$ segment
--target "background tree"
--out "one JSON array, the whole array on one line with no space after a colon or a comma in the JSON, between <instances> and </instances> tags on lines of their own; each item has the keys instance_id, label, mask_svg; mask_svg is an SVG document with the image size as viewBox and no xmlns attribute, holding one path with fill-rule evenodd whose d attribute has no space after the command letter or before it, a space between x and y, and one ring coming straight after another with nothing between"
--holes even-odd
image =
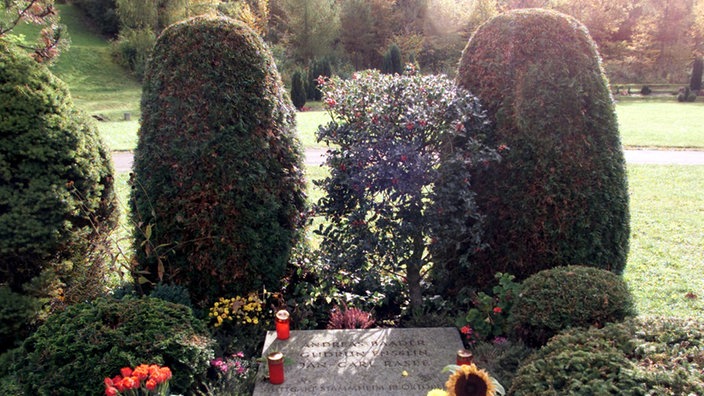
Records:
<instances>
[{"instance_id":1,"label":"background tree","mask_svg":"<svg viewBox=\"0 0 704 396\"><path fill-rule=\"evenodd\" d=\"M283 39L288 52L287 56L293 59L296 65L307 65L314 59L322 59L333 54L335 50L335 44L339 36L339 8L337 2L332 0L282 0L282 7L285 13L286 20L278 22L287 25Z\"/></svg>"},{"instance_id":2,"label":"background tree","mask_svg":"<svg viewBox=\"0 0 704 396\"><path fill-rule=\"evenodd\" d=\"M56 58L62 49L68 47L67 35L65 31L65 26L59 24L59 18L53 0L4 0L0 5L0 42L11 42L28 51L37 62L49 62ZM43 25L35 44L26 44L22 38L12 34L13 29L19 24L25 22Z\"/></svg>"},{"instance_id":3,"label":"background tree","mask_svg":"<svg viewBox=\"0 0 704 396\"><path fill-rule=\"evenodd\" d=\"M319 130L318 138L336 148L330 149L326 163L330 168L331 176L318 183L326 194L318 203L318 213L326 217L328 224L317 230L323 238L321 246L325 259L332 263L334 268L347 274L345 288L359 294L381 290L407 293L413 312L421 308L423 294L431 260L426 251L433 241L431 231L447 228L448 223L436 215L443 210L455 213L476 212L469 184L469 164L479 164L491 158L491 153L477 140L485 125L477 100L466 91L457 88L445 77L410 75L385 75L375 71L365 71L346 81L336 77L326 82L323 88L323 99L334 121ZM444 194L449 190L460 193L442 201L443 206L433 207L437 197L433 187L437 180L444 180L446 188L437 194ZM391 279L392 286L385 284Z\"/></svg>"},{"instance_id":4,"label":"background tree","mask_svg":"<svg viewBox=\"0 0 704 396\"><path fill-rule=\"evenodd\" d=\"M598 267L620 274L625 266L628 249L629 227L628 195L624 160L614 108L595 44L582 24L570 17L554 11L530 9L513 11L495 17L477 30L465 48L458 72L458 83L481 97L494 128L486 135L490 145L504 145L501 163L484 171L475 172L473 180L478 204L486 218L486 248L477 253L465 248L447 256L449 268L458 268L456 278L461 285L484 287L491 283L496 272L512 273L519 280L544 269L574 264Z\"/></svg>"},{"instance_id":5,"label":"background tree","mask_svg":"<svg viewBox=\"0 0 704 396\"><path fill-rule=\"evenodd\" d=\"M696 58L693 63L692 72L690 82L690 89L696 92L702 89L702 77L704 66L704 59L700 58Z\"/></svg>"}]
</instances>

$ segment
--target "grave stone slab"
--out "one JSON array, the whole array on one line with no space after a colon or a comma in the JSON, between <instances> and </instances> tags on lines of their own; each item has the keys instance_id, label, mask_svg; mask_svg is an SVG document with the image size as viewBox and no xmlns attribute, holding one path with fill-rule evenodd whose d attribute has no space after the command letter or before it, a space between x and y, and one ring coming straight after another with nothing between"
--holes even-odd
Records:
<instances>
[{"instance_id":1,"label":"grave stone slab","mask_svg":"<svg viewBox=\"0 0 704 396\"><path fill-rule=\"evenodd\" d=\"M253 396L296 395L362 395L366 396L383 395L425 396L430 389L443 388L449 374L440 372L447 364L454 364L457 351L463 347L457 328L387 328L389 329L292 331L289 340L277 340L275 332L271 331L267 334L262 356L274 351L281 351L289 361L285 367L285 382L279 385L271 385L264 375L266 362L261 365Z\"/></svg>"}]
</instances>

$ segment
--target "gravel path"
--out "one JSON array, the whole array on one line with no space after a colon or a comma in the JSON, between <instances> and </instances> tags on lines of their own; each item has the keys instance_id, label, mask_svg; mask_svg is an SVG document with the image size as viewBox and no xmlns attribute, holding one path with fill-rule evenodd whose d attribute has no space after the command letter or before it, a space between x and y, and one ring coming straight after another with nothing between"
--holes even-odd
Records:
<instances>
[{"instance_id":1,"label":"gravel path","mask_svg":"<svg viewBox=\"0 0 704 396\"><path fill-rule=\"evenodd\" d=\"M627 163L646 164L665 164L688 165L704 165L704 151L684 150L679 151L663 150L625 150L625 156ZM115 168L117 172L130 172L132 165L132 153L128 151L112 152ZM321 165L324 161L326 149L307 149L306 154L305 165Z\"/></svg>"}]
</instances>

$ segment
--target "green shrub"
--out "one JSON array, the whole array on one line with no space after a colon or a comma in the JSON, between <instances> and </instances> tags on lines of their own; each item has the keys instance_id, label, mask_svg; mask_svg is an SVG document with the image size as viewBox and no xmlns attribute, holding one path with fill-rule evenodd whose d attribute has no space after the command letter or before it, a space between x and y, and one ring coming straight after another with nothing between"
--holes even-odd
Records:
<instances>
[{"instance_id":1,"label":"green shrub","mask_svg":"<svg viewBox=\"0 0 704 396\"><path fill-rule=\"evenodd\" d=\"M193 309L188 291L185 287L177 285L158 283L149 295L152 298L157 298L166 301L186 306Z\"/></svg>"},{"instance_id":2,"label":"green shrub","mask_svg":"<svg viewBox=\"0 0 704 396\"><path fill-rule=\"evenodd\" d=\"M276 289L285 270L305 204L302 152L295 135L293 109L265 43L249 28L230 19L198 17L173 25L164 31L157 41L145 80L142 101L142 123L135 155L134 180L131 201L133 219L139 226L136 232L138 271L148 271L140 280L155 284L162 281L187 287L195 307L205 308L216 296L242 294L265 287L270 290Z\"/></svg>"},{"instance_id":3,"label":"green shrub","mask_svg":"<svg viewBox=\"0 0 704 396\"><path fill-rule=\"evenodd\" d=\"M156 34L150 29L145 28L141 29L124 28L119 34L118 39L112 43L112 53L116 62L131 72L139 81L143 80L146 66L156 40Z\"/></svg>"},{"instance_id":4,"label":"green shrub","mask_svg":"<svg viewBox=\"0 0 704 396\"><path fill-rule=\"evenodd\" d=\"M509 321L516 335L529 345L536 346L544 345L548 339L563 330L572 327L586 327L593 326L600 327L610 322L620 321L635 314L634 302L625 282L620 276L602 269L579 266L567 266L545 270L531 276L523 282L520 295L513 307Z\"/></svg>"},{"instance_id":5,"label":"green shrub","mask_svg":"<svg viewBox=\"0 0 704 396\"><path fill-rule=\"evenodd\" d=\"M521 285L513 281L515 277L509 274L497 273L496 278L499 283L492 288L492 293L479 292L470 294L471 307L465 316L459 318L456 322L467 344L473 344L478 341L487 341L508 336L510 332L509 318L514 304L520 295Z\"/></svg>"},{"instance_id":6,"label":"green shrub","mask_svg":"<svg viewBox=\"0 0 704 396\"><path fill-rule=\"evenodd\" d=\"M403 74L404 66L402 62L400 48L396 44L392 44L384 55L383 59L382 72L388 74Z\"/></svg>"},{"instance_id":7,"label":"green shrub","mask_svg":"<svg viewBox=\"0 0 704 396\"><path fill-rule=\"evenodd\" d=\"M471 351L476 365L486 370L506 389L510 388L514 377L520 366L530 355L534 350L522 343L504 339L500 339L494 342L482 342L472 346Z\"/></svg>"},{"instance_id":8,"label":"green shrub","mask_svg":"<svg viewBox=\"0 0 704 396\"><path fill-rule=\"evenodd\" d=\"M302 74L300 71L296 71L292 76L291 87L291 96L292 102L295 107L300 110L302 109L306 102L306 89L304 85Z\"/></svg>"},{"instance_id":9,"label":"green shrub","mask_svg":"<svg viewBox=\"0 0 704 396\"><path fill-rule=\"evenodd\" d=\"M30 325L37 312L39 303L37 299L32 297L12 292L8 287L0 286L0 354L15 347L29 335Z\"/></svg>"},{"instance_id":10,"label":"green shrub","mask_svg":"<svg viewBox=\"0 0 704 396\"><path fill-rule=\"evenodd\" d=\"M305 85L307 89L307 99L311 101L320 101L322 97L322 93L318 87L318 77L332 77L332 70L330 62L327 58L322 60L314 60L309 66L307 76L307 80Z\"/></svg>"},{"instance_id":11,"label":"green shrub","mask_svg":"<svg viewBox=\"0 0 704 396\"><path fill-rule=\"evenodd\" d=\"M117 215L113 185L113 173L109 153L103 145L95 128L84 115L75 109L65 84L52 75L47 68L6 44L0 42L0 283L9 286L14 292L20 292L34 279L34 290L44 298L53 293L68 302L81 301L98 293L102 287L103 265L101 249L105 247L104 239L113 228Z\"/></svg>"},{"instance_id":12,"label":"green shrub","mask_svg":"<svg viewBox=\"0 0 704 396\"><path fill-rule=\"evenodd\" d=\"M17 362L15 369L20 383L26 394L69 394L84 395L101 393L104 388L102 381L106 377L113 377L123 367L132 367L144 363L168 366L172 371L171 390L175 393L187 393L205 373L213 356L212 343L203 323L194 318L189 308L157 299L144 298L122 300L98 299L91 303L78 304L52 316L25 341L22 347L24 358Z\"/></svg>"},{"instance_id":13,"label":"green shrub","mask_svg":"<svg viewBox=\"0 0 704 396\"><path fill-rule=\"evenodd\" d=\"M704 394L704 376L700 373L704 362L704 323L686 319L664 318L644 318L638 317L619 323L609 324L601 329L571 329L557 336L521 365L508 393L515 396L532 395L604 395L608 394L631 395L683 395Z\"/></svg>"},{"instance_id":14,"label":"green shrub","mask_svg":"<svg viewBox=\"0 0 704 396\"><path fill-rule=\"evenodd\" d=\"M691 90L690 91L690 87L686 86L687 87L682 87L679 91L677 98L678 102L695 102L696 100L697 94Z\"/></svg>"},{"instance_id":15,"label":"green shrub","mask_svg":"<svg viewBox=\"0 0 704 396\"><path fill-rule=\"evenodd\" d=\"M458 71L458 83L479 97L494 127L487 135L487 145L502 147L500 164L474 172L472 181L478 206L486 221L484 242L489 246L477 253L466 247L447 257L448 261L456 265L469 259L469 269L458 279L482 289L491 283L495 272L511 273L521 280L543 269L575 263L603 268L621 274L626 264L629 233L628 194L624 160L613 103L595 45L584 26L573 18L548 10L524 9L501 14L479 27L467 44Z\"/></svg>"},{"instance_id":16,"label":"green shrub","mask_svg":"<svg viewBox=\"0 0 704 396\"><path fill-rule=\"evenodd\" d=\"M116 0L74 0L72 3L82 10L90 18L94 24L100 31L101 34L112 37L116 36L119 31L119 19L116 12Z\"/></svg>"}]
</instances>

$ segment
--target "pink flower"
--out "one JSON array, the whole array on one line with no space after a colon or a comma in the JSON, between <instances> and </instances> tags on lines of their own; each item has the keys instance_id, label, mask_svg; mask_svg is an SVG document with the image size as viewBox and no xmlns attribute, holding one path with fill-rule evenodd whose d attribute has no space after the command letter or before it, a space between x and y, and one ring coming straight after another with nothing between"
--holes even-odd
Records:
<instances>
[{"instance_id":1,"label":"pink flower","mask_svg":"<svg viewBox=\"0 0 704 396\"><path fill-rule=\"evenodd\" d=\"M493 310L494 313L498 314L502 312L502 308L500 307L494 307Z\"/></svg>"},{"instance_id":2,"label":"pink flower","mask_svg":"<svg viewBox=\"0 0 704 396\"><path fill-rule=\"evenodd\" d=\"M470 326L468 325L464 325L460 330L461 333L465 335L468 335L472 334L472 330Z\"/></svg>"},{"instance_id":3,"label":"pink flower","mask_svg":"<svg viewBox=\"0 0 704 396\"><path fill-rule=\"evenodd\" d=\"M117 396L119 393L117 388L110 386L105 389L105 395L108 396Z\"/></svg>"}]
</instances>

